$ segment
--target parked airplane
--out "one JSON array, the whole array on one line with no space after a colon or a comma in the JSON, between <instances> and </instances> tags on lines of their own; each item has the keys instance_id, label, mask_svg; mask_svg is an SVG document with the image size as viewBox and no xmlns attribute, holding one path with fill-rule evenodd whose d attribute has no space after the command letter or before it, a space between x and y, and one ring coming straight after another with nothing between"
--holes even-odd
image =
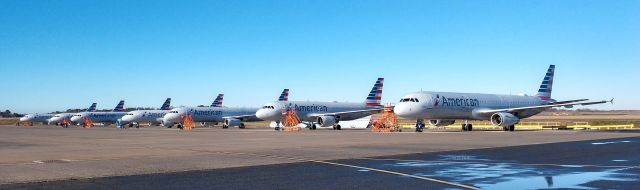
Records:
<instances>
[{"instance_id":1,"label":"parked airplane","mask_svg":"<svg viewBox=\"0 0 640 190\"><path fill-rule=\"evenodd\" d=\"M269 121L275 121L276 125L275 129L279 131L281 124L285 118L285 114L288 109L292 109L296 111L298 117L303 123L307 123L309 129L316 130L316 122L321 127L333 127L333 129L340 130L342 126L338 123L341 121L345 121L352 120L368 116L378 112L382 109L381 100L384 78L378 78L371 91L363 103L335 102L300 101L278 101L265 104L261 109L256 112L256 116L261 119Z\"/></svg>"},{"instance_id":2,"label":"parked airplane","mask_svg":"<svg viewBox=\"0 0 640 190\"><path fill-rule=\"evenodd\" d=\"M51 125L53 124L58 125L69 125L62 122L65 120L70 120L71 117L77 113L58 113L60 114L55 114L53 117L48 120L48 124ZM96 110L97 103L92 103L90 107L85 111L87 112L95 112Z\"/></svg>"},{"instance_id":3,"label":"parked airplane","mask_svg":"<svg viewBox=\"0 0 640 190\"><path fill-rule=\"evenodd\" d=\"M119 124L120 120L123 116L127 114L127 112L124 112L124 100L121 100L115 108L110 112L82 112L78 113L71 117L71 122L79 124L86 126L85 119L89 119L94 123L102 123L109 124L114 123Z\"/></svg>"},{"instance_id":4,"label":"parked airplane","mask_svg":"<svg viewBox=\"0 0 640 190\"><path fill-rule=\"evenodd\" d=\"M29 114L25 115L19 119L21 123L22 122L39 122L48 123L48 120L54 116L54 114L41 114L35 113L37 114Z\"/></svg>"},{"instance_id":5,"label":"parked airplane","mask_svg":"<svg viewBox=\"0 0 640 190\"><path fill-rule=\"evenodd\" d=\"M163 119L164 115L168 113L170 109L171 98L167 98L159 110L137 110L129 112L121 118L121 122L122 126L128 125L131 127L138 127L140 122L146 122L151 124L149 125L156 124L161 124Z\"/></svg>"},{"instance_id":6,"label":"parked airplane","mask_svg":"<svg viewBox=\"0 0 640 190\"><path fill-rule=\"evenodd\" d=\"M502 126L504 131L514 131L516 125L521 119L533 116L551 107L571 107L575 105L585 105L600 104L614 101L588 101L588 99L582 99L563 101L557 101L551 98L551 94L555 69L555 65L550 65L536 96L528 96L484 94L470 93L436 92L415 92L405 95L394 108L394 112L400 117L410 119L416 119L416 131L421 132L425 125L423 120L427 119L430 125L435 126L444 126L454 124L456 120L466 120L462 127L463 131L471 131L473 126L466 121L469 120L489 120L493 125Z\"/></svg>"},{"instance_id":7,"label":"parked airplane","mask_svg":"<svg viewBox=\"0 0 640 190\"><path fill-rule=\"evenodd\" d=\"M255 115L255 113L258 108L239 108L217 107L212 105L211 107L187 107L175 108L165 115L163 119L163 125L169 128L176 124L178 128L183 128L183 118L188 115L191 114L193 122L223 122L223 128L226 128L238 126L240 128L245 128L244 121L255 121L260 120ZM281 93L280 99L288 99L288 89L286 89ZM222 100L220 96L220 105Z\"/></svg>"}]
</instances>

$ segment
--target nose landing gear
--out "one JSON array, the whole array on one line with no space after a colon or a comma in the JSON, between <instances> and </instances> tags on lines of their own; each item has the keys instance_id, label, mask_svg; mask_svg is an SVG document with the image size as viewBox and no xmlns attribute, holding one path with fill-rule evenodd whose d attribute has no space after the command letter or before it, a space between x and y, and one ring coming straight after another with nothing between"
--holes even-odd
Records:
<instances>
[{"instance_id":1,"label":"nose landing gear","mask_svg":"<svg viewBox=\"0 0 640 190\"><path fill-rule=\"evenodd\" d=\"M425 127L424 121L423 119L419 119L416 121L416 125L415 128L416 132L423 132L423 131Z\"/></svg>"}]
</instances>

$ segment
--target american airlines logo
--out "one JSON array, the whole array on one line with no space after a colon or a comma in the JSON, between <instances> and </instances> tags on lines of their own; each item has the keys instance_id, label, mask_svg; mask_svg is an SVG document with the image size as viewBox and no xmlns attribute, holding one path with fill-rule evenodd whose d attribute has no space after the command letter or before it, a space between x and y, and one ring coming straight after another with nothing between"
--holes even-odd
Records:
<instances>
[{"instance_id":1,"label":"american airlines logo","mask_svg":"<svg viewBox=\"0 0 640 190\"><path fill-rule=\"evenodd\" d=\"M193 115L222 115L222 111L212 111L208 110L210 111L193 111Z\"/></svg>"},{"instance_id":2,"label":"american airlines logo","mask_svg":"<svg viewBox=\"0 0 640 190\"><path fill-rule=\"evenodd\" d=\"M93 118L110 118L119 116L120 115L112 114L91 114L90 117Z\"/></svg>"},{"instance_id":3,"label":"american airlines logo","mask_svg":"<svg viewBox=\"0 0 640 190\"><path fill-rule=\"evenodd\" d=\"M142 115L144 116L142 117L150 117L155 118L164 117L165 114L166 116L166 113L146 113Z\"/></svg>"},{"instance_id":4,"label":"american airlines logo","mask_svg":"<svg viewBox=\"0 0 640 190\"><path fill-rule=\"evenodd\" d=\"M328 107L327 106L319 105L312 104L311 106L299 106L296 104L295 103L294 107L296 111L301 112L326 112L328 111Z\"/></svg>"},{"instance_id":5,"label":"american airlines logo","mask_svg":"<svg viewBox=\"0 0 640 190\"><path fill-rule=\"evenodd\" d=\"M444 96L440 99L439 100L439 95L437 95L436 100L434 104L434 106L438 106L440 104L440 100L441 100L441 105L444 106L450 107L454 106L461 107L478 107L479 105L479 101L478 99L468 98L447 98Z\"/></svg>"}]
</instances>

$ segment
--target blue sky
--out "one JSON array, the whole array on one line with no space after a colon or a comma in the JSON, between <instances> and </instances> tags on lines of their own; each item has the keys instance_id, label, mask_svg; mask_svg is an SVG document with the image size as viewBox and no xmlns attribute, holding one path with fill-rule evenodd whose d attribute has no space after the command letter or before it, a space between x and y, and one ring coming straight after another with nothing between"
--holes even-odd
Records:
<instances>
[{"instance_id":1,"label":"blue sky","mask_svg":"<svg viewBox=\"0 0 640 190\"><path fill-rule=\"evenodd\" d=\"M88 107L91 102L98 102L98 108L113 108L119 99L126 99L126 106L160 106L166 97L173 97L173 105L209 105L217 93L225 93L224 106L258 106L276 99L283 88L291 88L290 100L362 101L378 76L386 77L382 102L395 102L408 92L421 90L512 94L523 93L534 94L549 64L557 64L553 95L558 100L580 98L603 99L616 97L616 104L591 106L600 109L640 109L638 84L640 63L640 1L606 1L572 0L554 1L460 1L454 0L432 1L327 1L323 0L311 1L115 1L93 0L67 1L30 1L0 0L0 73L5 82L0 97L0 108L20 112L41 112Z\"/></svg>"}]
</instances>

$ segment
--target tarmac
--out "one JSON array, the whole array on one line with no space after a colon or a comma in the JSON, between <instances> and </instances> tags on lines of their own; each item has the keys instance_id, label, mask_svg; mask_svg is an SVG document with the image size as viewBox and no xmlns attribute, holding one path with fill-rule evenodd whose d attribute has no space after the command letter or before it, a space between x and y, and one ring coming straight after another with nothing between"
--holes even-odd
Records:
<instances>
[{"instance_id":1,"label":"tarmac","mask_svg":"<svg viewBox=\"0 0 640 190\"><path fill-rule=\"evenodd\" d=\"M112 127L76 128L62 128L50 126L20 127L0 125L0 189L151 189L387 189L513 189L576 188L639 189L640 179L640 132L568 131L518 131L514 132L492 131L438 131L390 133L375 133L368 130L303 130L299 132L280 132L263 128L236 129L202 128L186 131L156 127L133 129L117 129Z\"/></svg>"}]
</instances>

